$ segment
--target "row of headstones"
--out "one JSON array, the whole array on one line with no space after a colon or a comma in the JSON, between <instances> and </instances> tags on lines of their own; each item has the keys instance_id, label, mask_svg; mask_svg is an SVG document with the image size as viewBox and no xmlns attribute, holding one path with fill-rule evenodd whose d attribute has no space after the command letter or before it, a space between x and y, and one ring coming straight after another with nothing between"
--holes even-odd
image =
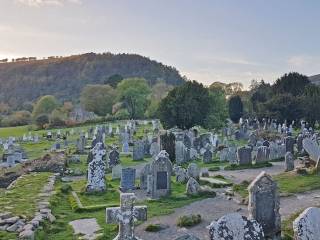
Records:
<instances>
[{"instance_id":1,"label":"row of headstones","mask_svg":"<svg viewBox=\"0 0 320 240\"><path fill-rule=\"evenodd\" d=\"M281 240L281 217L279 212L280 204L280 200L278 192L277 185L267 173L263 172L249 185L249 218L236 213L228 214L222 217L218 220L212 222L209 227L210 240L224 240L228 239L259 240L268 239ZM134 234L134 220L147 221L147 206L134 206L135 196L133 193L121 193L120 207L110 208L106 208L106 222L109 224L119 224L119 231L116 240L132 240L137 239ZM308 208L294 221L293 226L296 240L318 240L320 235L320 209L316 208Z\"/></svg>"}]
</instances>

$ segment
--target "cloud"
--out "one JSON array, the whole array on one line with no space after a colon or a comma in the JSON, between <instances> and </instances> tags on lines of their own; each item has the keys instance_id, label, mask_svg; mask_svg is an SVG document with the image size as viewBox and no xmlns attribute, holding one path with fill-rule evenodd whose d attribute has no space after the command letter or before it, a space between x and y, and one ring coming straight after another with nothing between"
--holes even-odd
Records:
<instances>
[{"instance_id":1,"label":"cloud","mask_svg":"<svg viewBox=\"0 0 320 240\"><path fill-rule=\"evenodd\" d=\"M81 0L17 0L18 3L26 5L32 7L50 6L62 6L67 3L81 4Z\"/></svg>"}]
</instances>

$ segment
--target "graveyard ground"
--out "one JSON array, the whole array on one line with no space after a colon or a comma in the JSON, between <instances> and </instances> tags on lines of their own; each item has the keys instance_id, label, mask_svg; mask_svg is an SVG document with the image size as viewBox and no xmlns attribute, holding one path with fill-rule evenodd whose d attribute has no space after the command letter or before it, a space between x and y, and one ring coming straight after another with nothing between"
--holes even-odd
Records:
<instances>
[{"instance_id":1,"label":"graveyard ground","mask_svg":"<svg viewBox=\"0 0 320 240\"><path fill-rule=\"evenodd\" d=\"M103 193L89 194L85 192L87 164L87 154L81 154L79 163L69 163L67 167L71 172L67 177L57 180L55 184L55 193L50 199L50 207L56 219L52 224L46 220L36 232L36 239L60 240L73 239L74 234L69 222L84 218L95 218L102 229L98 233L98 239L112 240L118 231L117 225L106 224L105 207L119 206L119 180L111 180L111 173L107 174L107 191ZM138 196L137 205L148 205L148 221L144 223L137 223L137 233L145 239L169 239L175 231L180 233L188 230L176 226L177 219L183 215L193 213L202 215L202 222L198 225L187 229L199 237L206 237L207 233L203 233L203 228L213 220L229 212L238 212L247 214L247 207L234 200L227 200L223 193L228 187L215 188L217 195L214 199L205 195L192 197L187 195L185 184L176 183L175 177L171 177L172 191L171 196L157 200L149 200L142 194ZM305 204L300 207L305 207L316 202L320 187L320 176L311 172L304 175L298 175L292 172L284 173L284 160L258 166L245 166L241 168L227 169L231 166L225 162L220 162L218 157L214 155L213 162L206 164L200 159L192 161L202 168L208 168L211 178L216 177L234 185L232 187L235 193L234 199L245 199L248 195L247 186L262 170L271 174L277 182L281 193L281 209L283 213L283 230L287 240L292 238L292 221L302 209L297 208L299 200L298 196L305 199ZM32 173L22 176L10 190L0 189L0 209L5 209L17 215L22 215L30 220L37 207L38 195L51 173ZM30 159L39 158L49 152L54 141L43 140L37 143L21 142L21 146L26 152ZM30 132L41 136L47 132L45 130L37 131L29 127L0 128L0 138L13 137L19 137ZM120 154L121 165L133 167L140 171L144 165L152 160L150 157L140 161L133 161L131 154ZM149 224L166 224L166 228L159 233L146 232L145 229ZM136 139L144 136L145 131L151 131L151 124L144 126L139 126L134 137ZM0 230L0 239L15 239L17 234ZM107 145L119 144L119 136L107 136L106 141ZM20 166L18 165L13 168L0 170L0 176L13 171L18 171ZM65 151L70 157L76 149L75 144L70 144ZM235 146L243 146L247 142L242 140L230 140ZM84 130L96 125L87 125L72 129L77 131ZM71 136L67 139L72 142L76 140L77 136ZM121 122L114 122L111 126L116 127ZM311 191L317 191L312 194L307 194ZM53 133L59 129L52 129ZM62 129L63 132L71 129ZM187 167L188 163L182 166Z\"/></svg>"}]
</instances>

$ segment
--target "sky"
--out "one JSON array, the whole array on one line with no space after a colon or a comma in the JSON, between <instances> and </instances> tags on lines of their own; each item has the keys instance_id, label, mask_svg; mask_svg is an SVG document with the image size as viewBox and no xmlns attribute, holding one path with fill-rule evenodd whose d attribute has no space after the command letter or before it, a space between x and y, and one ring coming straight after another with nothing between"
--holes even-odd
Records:
<instances>
[{"instance_id":1,"label":"sky","mask_svg":"<svg viewBox=\"0 0 320 240\"><path fill-rule=\"evenodd\" d=\"M64 56L89 52L136 53L175 67L189 79L196 80L208 85L216 81L227 82L241 82L248 88L252 79L272 82L285 73L295 71L308 75L320 74L320 0L267 0L122 0L0 0L0 59L7 58L30 56L42 57L51 56Z\"/></svg>"}]
</instances>

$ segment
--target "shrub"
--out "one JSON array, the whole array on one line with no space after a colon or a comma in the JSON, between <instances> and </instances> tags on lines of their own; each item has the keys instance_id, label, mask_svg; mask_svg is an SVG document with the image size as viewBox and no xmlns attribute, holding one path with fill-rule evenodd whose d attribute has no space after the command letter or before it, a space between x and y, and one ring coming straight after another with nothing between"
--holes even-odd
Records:
<instances>
[{"instance_id":1,"label":"shrub","mask_svg":"<svg viewBox=\"0 0 320 240\"><path fill-rule=\"evenodd\" d=\"M189 227L194 226L200 223L202 219L201 220L201 215L197 214L198 215L191 214L193 215L188 215L180 216L177 223L177 226L182 227Z\"/></svg>"},{"instance_id":2,"label":"shrub","mask_svg":"<svg viewBox=\"0 0 320 240\"><path fill-rule=\"evenodd\" d=\"M65 194L66 194L72 191L72 186L68 184L65 184L61 186L60 191Z\"/></svg>"},{"instance_id":3,"label":"shrub","mask_svg":"<svg viewBox=\"0 0 320 240\"><path fill-rule=\"evenodd\" d=\"M39 115L37 118L36 116L35 122L38 127L42 129L46 126L45 125L49 124L49 118L46 114L43 114Z\"/></svg>"},{"instance_id":4,"label":"shrub","mask_svg":"<svg viewBox=\"0 0 320 240\"><path fill-rule=\"evenodd\" d=\"M162 230L162 228L160 224L152 224L148 225L145 229L145 231L150 232L160 232L158 231Z\"/></svg>"}]
</instances>

